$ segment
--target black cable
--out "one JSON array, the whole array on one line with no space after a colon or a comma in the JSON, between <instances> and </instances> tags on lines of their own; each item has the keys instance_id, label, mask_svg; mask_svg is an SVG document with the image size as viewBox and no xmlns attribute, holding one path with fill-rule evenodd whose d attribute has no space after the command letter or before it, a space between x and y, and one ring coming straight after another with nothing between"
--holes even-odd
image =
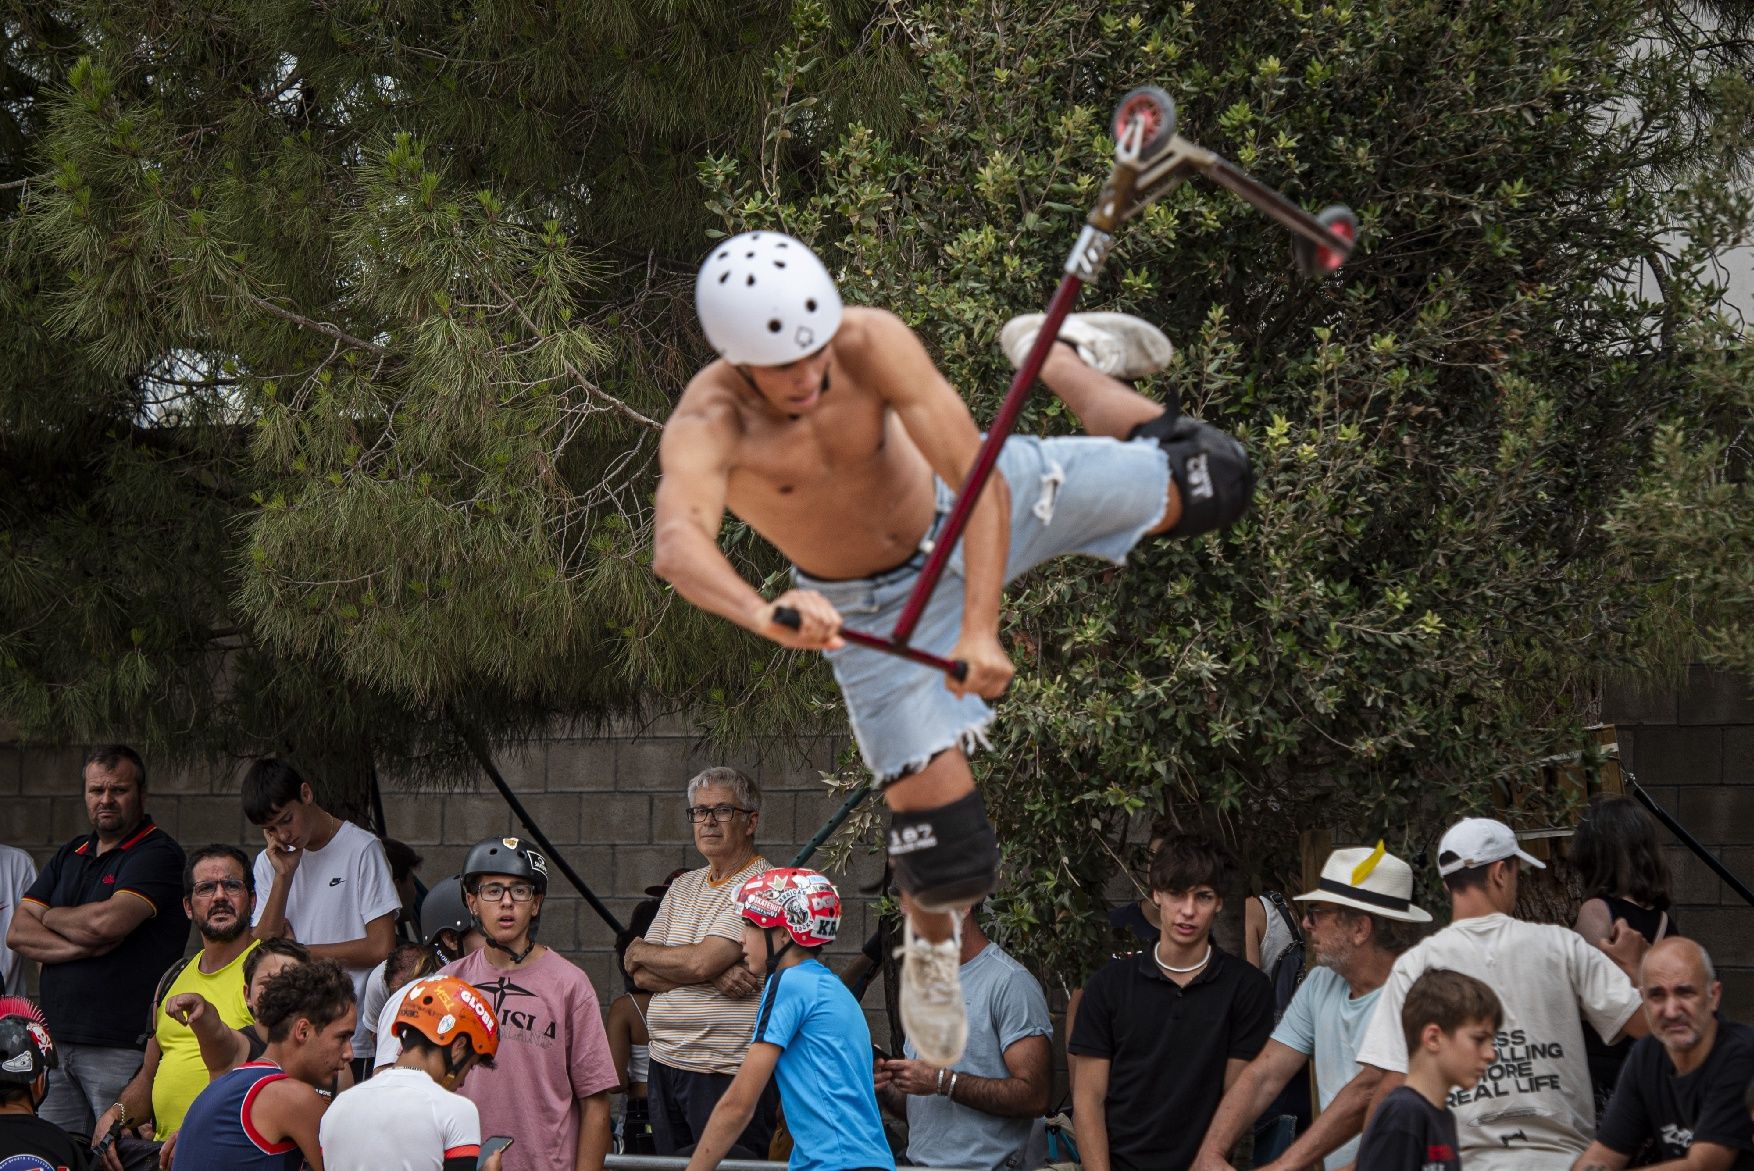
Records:
<instances>
[{"instance_id":1,"label":"black cable","mask_svg":"<svg viewBox=\"0 0 1754 1171\"><path fill-rule=\"evenodd\" d=\"M1749 905L1754 907L1754 893L1643 788L1633 773L1622 764L1622 771L1636 799L1642 804L1685 846L1711 869Z\"/></svg>"},{"instance_id":2,"label":"black cable","mask_svg":"<svg viewBox=\"0 0 1754 1171\"><path fill-rule=\"evenodd\" d=\"M557 851L507 784L478 735L471 729L457 723L457 727L464 741L516 817L553 863L615 934L619 935L625 930L624 926Z\"/></svg>"}]
</instances>

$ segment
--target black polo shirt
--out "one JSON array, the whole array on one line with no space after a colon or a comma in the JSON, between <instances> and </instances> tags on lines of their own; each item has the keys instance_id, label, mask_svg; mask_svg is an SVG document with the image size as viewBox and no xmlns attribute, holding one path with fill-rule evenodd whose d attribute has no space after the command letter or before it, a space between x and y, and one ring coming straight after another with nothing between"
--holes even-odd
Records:
<instances>
[{"instance_id":1,"label":"black polo shirt","mask_svg":"<svg viewBox=\"0 0 1754 1171\"><path fill-rule=\"evenodd\" d=\"M1151 950L1112 961L1088 980L1068 1050L1076 1055L1110 1060L1105 1114L1113 1171L1181 1171L1191 1163L1221 1098L1228 1059L1252 1060L1265 1045L1273 1026L1274 991L1266 976L1247 962L1214 947L1211 962L1183 989L1159 972Z\"/></svg>"},{"instance_id":2,"label":"black polo shirt","mask_svg":"<svg viewBox=\"0 0 1754 1171\"><path fill-rule=\"evenodd\" d=\"M186 951L191 923L182 908L184 851L169 835L159 830L148 815L128 838L100 856L95 833L67 842L40 873L24 899L52 908L84 905L117 896L142 898L152 909L152 915L108 953L94 958L43 965L40 1002L56 1042L142 1049L149 1027L151 998L159 977Z\"/></svg>"}]
</instances>

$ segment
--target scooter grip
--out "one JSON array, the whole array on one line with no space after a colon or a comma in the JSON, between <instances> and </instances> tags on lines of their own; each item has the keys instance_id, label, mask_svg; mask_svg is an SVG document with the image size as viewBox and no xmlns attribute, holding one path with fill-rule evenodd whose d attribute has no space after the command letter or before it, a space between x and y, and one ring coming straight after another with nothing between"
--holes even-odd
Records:
<instances>
[{"instance_id":1,"label":"scooter grip","mask_svg":"<svg viewBox=\"0 0 1754 1171\"><path fill-rule=\"evenodd\" d=\"M787 606L780 606L774 608L772 620L775 624L787 627L793 630L801 630L801 615L797 609Z\"/></svg>"}]
</instances>

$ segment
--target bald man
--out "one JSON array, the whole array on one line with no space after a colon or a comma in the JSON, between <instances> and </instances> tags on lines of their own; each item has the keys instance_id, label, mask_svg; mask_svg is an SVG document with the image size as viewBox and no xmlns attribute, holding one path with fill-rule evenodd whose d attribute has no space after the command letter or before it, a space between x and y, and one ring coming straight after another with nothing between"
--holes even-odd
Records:
<instances>
[{"instance_id":1,"label":"bald man","mask_svg":"<svg viewBox=\"0 0 1754 1171\"><path fill-rule=\"evenodd\" d=\"M1575 1164L1574 1171L1620 1171L1649 1143L1662 1171L1754 1171L1754 1132L1743 1097L1754 1075L1754 1028L1717 1018L1721 987L1708 954L1693 940L1670 936L1650 948L1640 968L1640 994L1651 1034L1634 1044L1594 1141Z\"/></svg>"}]
</instances>

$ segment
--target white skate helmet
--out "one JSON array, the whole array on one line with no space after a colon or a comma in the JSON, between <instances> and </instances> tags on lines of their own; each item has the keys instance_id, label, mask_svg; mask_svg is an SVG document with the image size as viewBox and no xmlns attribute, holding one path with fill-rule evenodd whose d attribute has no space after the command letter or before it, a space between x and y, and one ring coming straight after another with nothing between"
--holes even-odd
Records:
<instances>
[{"instance_id":1,"label":"white skate helmet","mask_svg":"<svg viewBox=\"0 0 1754 1171\"><path fill-rule=\"evenodd\" d=\"M762 230L742 234L719 243L707 257L697 276L697 310L706 339L721 356L735 365L782 366L813 354L828 344L842 321L842 303L830 274L811 250L800 241L783 233Z\"/></svg>"}]
</instances>

